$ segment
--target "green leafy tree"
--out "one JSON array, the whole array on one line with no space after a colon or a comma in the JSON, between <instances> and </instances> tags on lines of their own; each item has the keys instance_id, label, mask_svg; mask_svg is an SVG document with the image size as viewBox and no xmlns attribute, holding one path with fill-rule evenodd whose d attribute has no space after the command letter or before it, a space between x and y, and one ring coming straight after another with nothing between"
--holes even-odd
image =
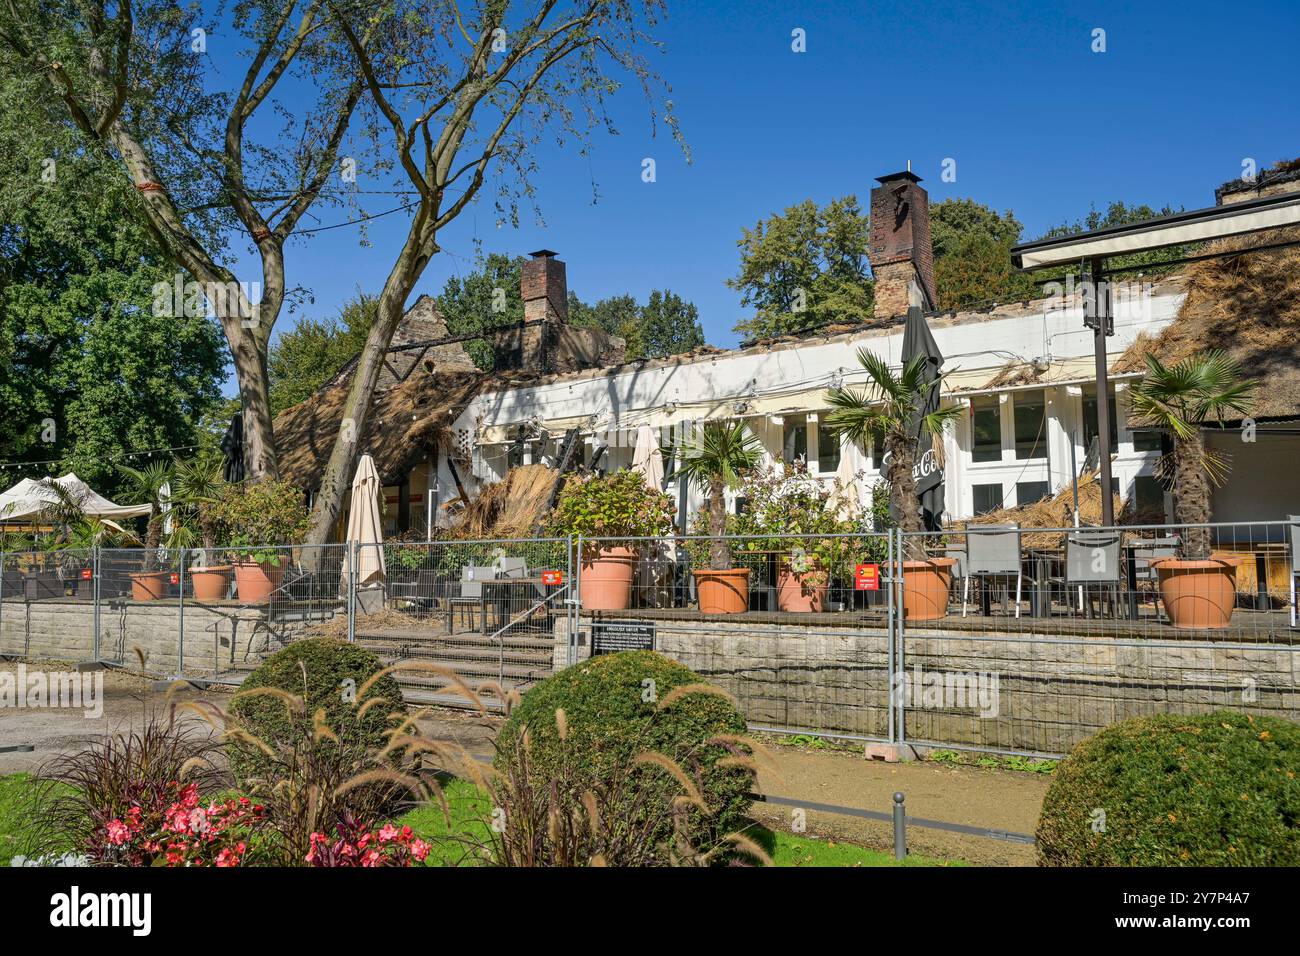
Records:
<instances>
[{"instance_id":1,"label":"green leafy tree","mask_svg":"<svg viewBox=\"0 0 1300 956\"><path fill-rule=\"evenodd\" d=\"M152 309L154 283L170 280L172 272L145 227L121 211L132 198L114 166L81 148L78 134L54 122L40 122L23 112L33 86L45 80L5 68L0 71L0 180L9 185L0 194L0 446L3 461L43 462L8 472L10 479L29 472L75 471L99 490L112 496L122 478L113 465L135 451L197 444L199 418L218 401L225 358L220 328L205 315L159 315ZM0 45L0 67L8 62Z\"/></svg>"},{"instance_id":2,"label":"green leafy tree","mask_svg":"<svg viewBox=\"0 0 1300 956\"><path fill-rule=\"evenodd\" d=\"M301 317L272 344L268 360L270 380L270 397L273 414L304 401L335 375L346 363L360 354L375 315L376 298L360 291L342 307L337 318L322 321Z\"/></svg>"},{"instance_id":3,"label":"green leafy tree","mask_svg":"<svg viewBox=\"0 0 1300 956\"><path fill-rule=\"evenodd\" d=\"M654 290L650 294L646 305L642 308L637 357L657 358L688 352L705 344L705 337L701 326L697 307L669 290Z\"/></svg>"},{"instance_id":4,"label":"green leafy tree","mask_svg":"<svg viewBox=\"0 0 1300 956\"><path fill-rule=\"evenodd\" d=\"M859 322L870 318L874 301L867 256L869 235L868 217L861 209L855 196L850 195L821 206L809 199L757 223L752 229L743 229L739 244L741 259L740 272L726 283L741 294L741 305L755 309L755 314L734 326L745 341L803 332L834 322Z\"/></svg>"},{"instance_id":5,"label":"green leafy tree","mask_svg":"<svg viewBox=\"0 0 1300 956\"><path fill-rule=\"evenodd\" d=\"M1038 293L1038 285L1028 276L1018 272L1013 266L1010 249L1020 241L1023 227L1010 210L1000 213L969 198L952 198L932 205L930 209L937 305L942 310L957 310L1031 298Z\"/></svg>"},{"instance_id":6,"label":"green leafy tree","mask_svg":"<svg viewBox=\"0 0 1300 956\"><path fill-rule=\"evenodd\" d=\"M523 321L524 310L520 292L520 275L524 259L519 256L513 257L498 253L491 253L485 256L480 253L473 269L463 276L451 276L436 299L437 305L451 335L459 336L479 333L494 326L516 324ZM481 338L465 342L464 347L476 365L482 370L491 370L495 364L491 339Z\"/></svg>"}]
</instances>

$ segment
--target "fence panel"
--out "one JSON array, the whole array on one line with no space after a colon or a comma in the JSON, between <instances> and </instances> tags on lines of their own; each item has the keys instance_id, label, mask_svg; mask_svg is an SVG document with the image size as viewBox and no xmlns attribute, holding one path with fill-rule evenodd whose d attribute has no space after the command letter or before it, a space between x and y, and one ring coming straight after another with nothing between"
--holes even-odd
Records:
<instances>
[{"instance_id":1,"label":"fence panel","mask_svg":"<svg viewBox=\"0 0 1300 956\"><path fill-rule=\"evenodd\" d=\"M1109 723L1151 713L1199 713L1222 708L1293 718L1299 717L1296 678L1300 636L1293 624L1294 527L1285 522L1038 529L976 525L938 533L898 533L899 550L904 559L906 613L899 622L895 705L902 734L908 742L1018 753L1060 754ZM1168 562L1198 545L1207 558L1197 565L1172 565Z\"/></svg>"},{"instance_id":2,"label":"fence panel","mask_svg":"<svg viewBox=\"0 0 1300 956\"><path fill-rule=\"evenodd\" d=\"M634 646L652 647L732 692L753 729L878 741L890 737L889 678L892 668L889 591L883 581L891 546L888 534L865 532L856 534L638 538L593 538L580 541L579 596L586 644L577 648L579 657ZM738 574L718 575L714 568L735 569Z\"/></svg>"},{"instance_id":3,"label":"fence panel","mask_svg":"<svg viewBox=\"0 0 1300 956\"><path fill-rule=\"evenodd\" d=\"M38 660L90 661L94 659L93 598L93 549L58 549L43 551L7 552L0 554L0 654Z\"/></svg>"},{"instance_id":4,"label":"fence panel","mask_svg":"<svg viewBox=\"0 0 1300 956\"><path fill-rule=\"evenodd\" d=\"M511 690L523 691L567 662L570 612L567 602L573 586L571 543L567 538L466 541L392 542L358 548L353 639L379 653L386 663L417 662L424 668L396 672L409 700L428 703L464 703L464 696L449 688L451 671L472 688L480 689L488 706L503 707L503 696ZM367 580L382 556L384 571L383 582Z\"/></svg>"}]
</instances>

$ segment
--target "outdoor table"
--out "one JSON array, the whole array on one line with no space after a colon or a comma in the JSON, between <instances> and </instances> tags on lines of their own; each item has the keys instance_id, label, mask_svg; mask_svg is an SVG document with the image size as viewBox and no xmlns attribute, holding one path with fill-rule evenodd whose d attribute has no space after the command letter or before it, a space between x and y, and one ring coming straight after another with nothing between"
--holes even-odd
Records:
<instances>
[{"instance_id":1,"label":"outdoor table","mask_svg":"<svg viewBox=\"0 0 1300 956\"><path fill-rule=\"evenodd\" d=\"M1267 566L1269 557L1280 555L1285 556L1289 547L1285 542L1263 542L1255 545L1253 551L1256 567L1257 581L1255 599L1255 609L1265 611L1271 610L1272 606L1267 583Z\"/></svg>"},{"instance_id":2,"label":"outdoor table","mask_svg":"<svg viewBox=\"0 0 1300 956\"><path fill-rule=\"evenodd\" d=\"M1026 554L1032 563L1033 573L1030 577L1031 582L1030 595L1030 617L1051 617L1051 572L1054 563L1058 565L1062 557L1059 551L1027 549Z\"/></svg>"},{"instance_id":3,"label":"outdoor table","mask_svg":"<svg viewBox=\"0 0 1300 956\"><path fill-rule=\"evenodd\" d=\"M507 617L507 609L510 605L511 590L522 590L528 593L536 593L539 588L546 594L551 594L555 586L545 584L541 576L535 577L507 577L485 578L480 581L480 618L483 635L489 635L486 611L489 601L501 609L500 618L504 621Z\"/></svg>"}]
</instances>

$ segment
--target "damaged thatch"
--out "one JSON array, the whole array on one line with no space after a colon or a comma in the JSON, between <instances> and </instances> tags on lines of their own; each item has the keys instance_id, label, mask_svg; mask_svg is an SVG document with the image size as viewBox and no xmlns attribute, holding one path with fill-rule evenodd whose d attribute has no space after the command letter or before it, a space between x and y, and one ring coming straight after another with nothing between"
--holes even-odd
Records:
<instances>
[{"instance_id":1,"label":"damaged thatch","mask_svg":"<svg viewBox=\"0 0 1300 956\"><path fill-rule=\"evenodd\" d=\"M510 469L501 481L482 488L477 496L457 517L448 536L465 540L523 537L536 535L549 510L550 502L559 473L546 465L534 464Z\"/></svg>"},{"instance_id":2,"label":"damaged thatch","mask_svg":"<svg viewBox=\"0 0 1300 956\"><path fill-rule=\"evenodd\" d=\"M1259 383L1253 399L1252 417L1259 419L1300 417L1300 246L1254 253L1256 247L1300 240L1300 229L1294 228L1223 240L1206 246L1205 253L1229 251L1247 253L1193 263L1186 270L1188 292L1175 320L1156 337L1142 335L1115 361L1115 372L1143 371L1147 354L1153 354L1163 363L1172 364L1209 349L1224 349L1240 363L1244 376Z\"/></svg>"},{"instance_id":3,"label":"damaged thatch","mask_svg":"<svg viewBox=\"0 0 1300 956\"><path fill-rule=\"evenodd\" d=\"M371 453L384 484L396 484L440 446L447 447L451 425L488 379L487 374L462 366L440 368L435 373L413 374L406 380L376 395L366 429L358 438L360 450ZM274 425L281 477L306 490L319 487L321 476L339 432L350 385L350 377L319 391L309 399L280 413Z\"/></svg>"}]
</instances>

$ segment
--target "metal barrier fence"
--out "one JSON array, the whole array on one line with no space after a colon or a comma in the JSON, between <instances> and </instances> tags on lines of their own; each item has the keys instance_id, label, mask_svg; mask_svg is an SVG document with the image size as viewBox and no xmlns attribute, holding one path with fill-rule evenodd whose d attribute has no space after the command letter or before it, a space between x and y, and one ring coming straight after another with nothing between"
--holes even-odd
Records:
<instances>
[{"instance_id":1,"label":"metal barrier fence","mask_svg":"<svg viewBox=\"0 0 1300 956\"><path fill-rule=\"evenodd\" d=\"M1300 569L1300 523L1249 523L1042 529L978 526L939 533L744 537L691 537L581 540L578 588L588 645L579 654L650 645L725 687L736 697L754 729L849 739L1040 756L1060 755L1110 722L1151 713L1199 713L1222 707L1300 720L1300 632L1297 628L1295 588ZM1200 563L1168 565L1198 544L1213 557ZM731 576L710 573L710 565L735 569Z\"/></svg>"},{"instance_id":2,"label":"metal barrier fence","mask_svg":"<svg viewBox=\"0 0 1300 956\"><path fill-rule=\"evenodd\" d=\"M266 656L308 631L345 637L374 649L385 662L422 662L400 678L415 702L455 703L455 679L480 688L494 702L590 655L647 646L675 658L733 693L754 729L885 743L1057 756L1100 728L1126 717L1157 712L1194 713L1222 707L1300 719L1300 642L1295 603L1300 523L1256 523L1043 529L980 527L919 534L891 532L826 535L440 541L247 549L243 553L128 549L0 553L0 655L136 666L158 675L236 684ZM1198 543L1209 545L1217 565L1171 569L1162 564ZM1227 564L1232 577L1207 573Z\"/></svg>"}]
</instances>

